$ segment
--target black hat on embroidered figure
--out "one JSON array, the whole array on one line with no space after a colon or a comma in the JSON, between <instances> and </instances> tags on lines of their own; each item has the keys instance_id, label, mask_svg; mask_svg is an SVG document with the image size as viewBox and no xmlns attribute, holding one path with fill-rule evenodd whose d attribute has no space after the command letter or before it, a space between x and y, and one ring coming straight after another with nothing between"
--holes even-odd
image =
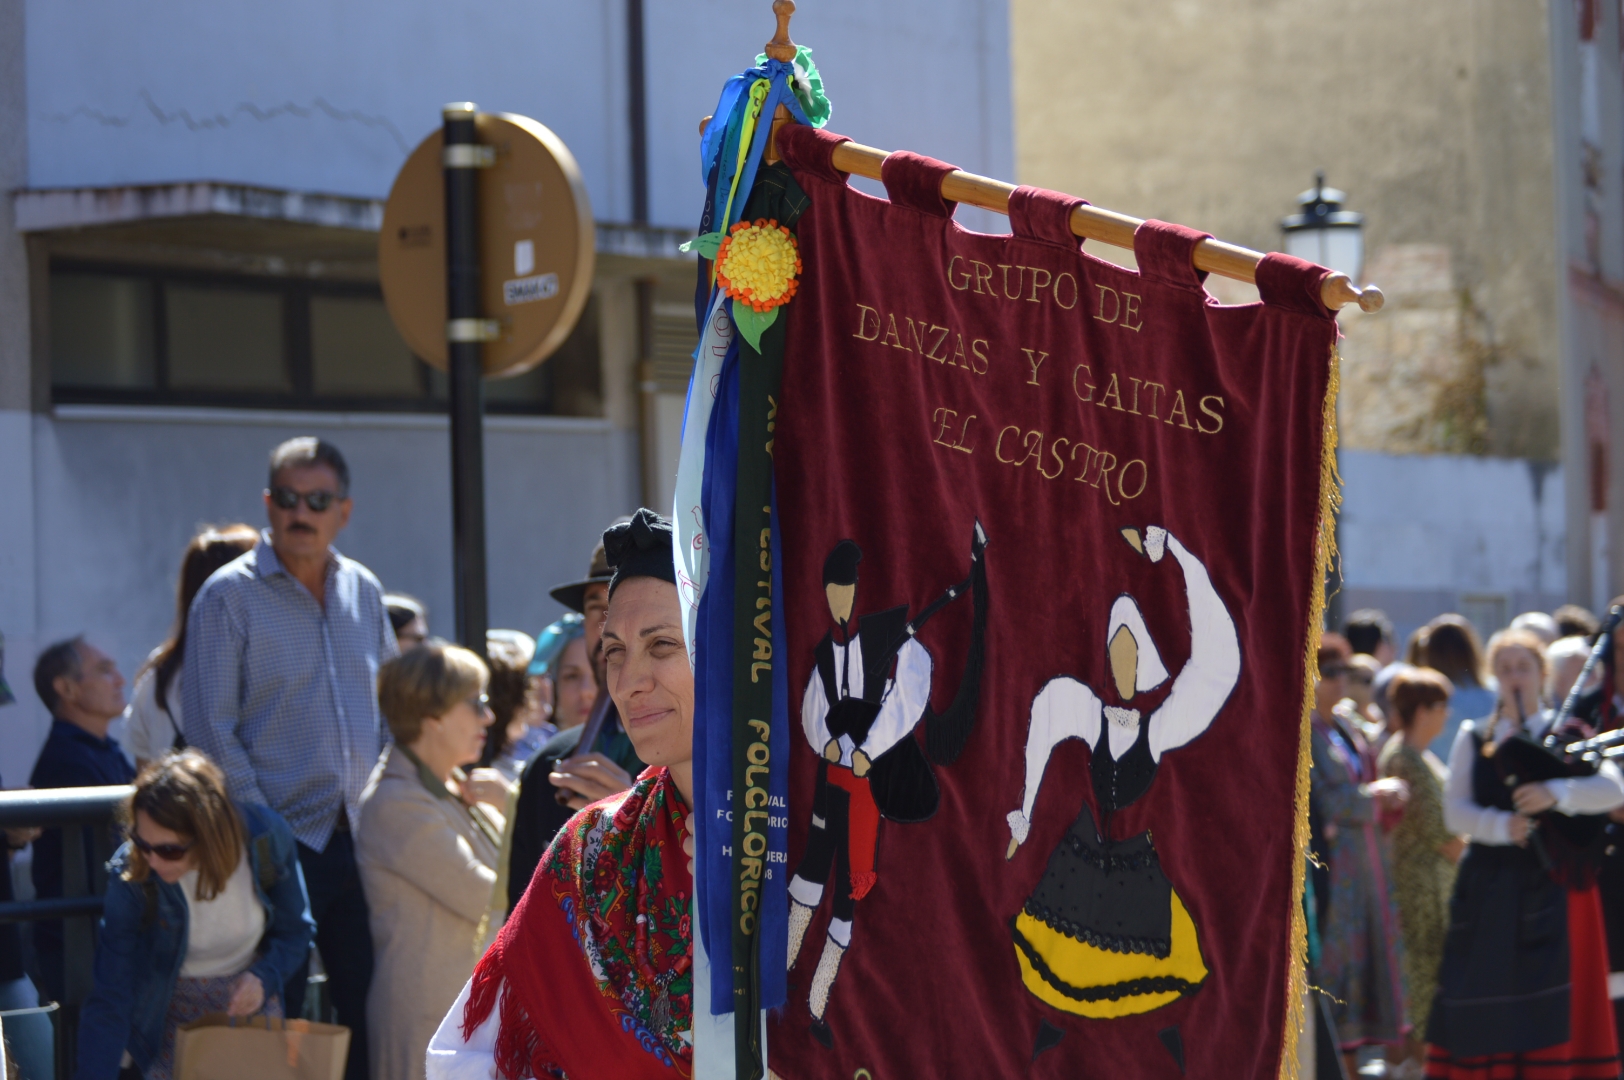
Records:
<instances>
[{"instance_id":1,"label":"black hat on embroidered figure","mask_svg":"<svg viewBox=\"0 0 1624 1080\"><path fill-rule=\"evenodd\" d=\"M858 565L862 559L862 552L856 543L849 539L842 539L834 548L826 558L823 569L823 582L825 586L834 585L856 585L858 578Z\"/></svg>"},{"instance_id":2,"label":"black hat on embroidered figure","mask_svg":"<svg viewBox=\"0 0 1624 1080\"><path fill-rule=\"evenodd\" d=\"M634 577L652 577L675 584L674 532L671 521L646 508L640 508L629 521L614 525L603 533L603 546L608 566L614 570L609 584L610 597L622 582Z\"/></svg>"}]
</instances>

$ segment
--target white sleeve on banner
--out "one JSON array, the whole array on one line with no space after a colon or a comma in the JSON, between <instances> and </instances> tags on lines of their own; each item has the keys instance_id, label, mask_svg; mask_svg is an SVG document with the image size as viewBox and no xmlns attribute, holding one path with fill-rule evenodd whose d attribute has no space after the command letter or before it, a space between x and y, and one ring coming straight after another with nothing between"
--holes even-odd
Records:
<instances>
[{"instance_id":1,"label":"white sleeve on banner","mask_svg":"<svg viewBox=\"0 0 1624 1080\"><path fill-rule=\"evenodd\" d=\"M691 666L694 662L697 633L697 611L708 575L710 547L705 532L702 504L703 478L706 460L706 437L720 383L722 365L735 331L724 305L725 295L717 290L708 313L705 329L695 353L695 363L686 402L672 516L679 596L682 602L683 629Z\"/></svg>"}]
</instances>

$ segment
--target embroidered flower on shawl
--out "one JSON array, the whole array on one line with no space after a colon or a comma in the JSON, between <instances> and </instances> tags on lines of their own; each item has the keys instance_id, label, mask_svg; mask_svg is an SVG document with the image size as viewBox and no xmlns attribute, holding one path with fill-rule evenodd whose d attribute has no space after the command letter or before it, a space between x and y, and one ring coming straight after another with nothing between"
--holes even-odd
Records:
<instances>
[{"instance_id":1,"label":"embroidered flower on shawl","mask_svg":"<svg viewBox=\"0 0 1624 1080\"><path fill-rule=\"evenodd\" d=\"M802 267L797 241L787 228L770 219L758 219L752 223L740 222L734 225L729 236L722 241L716 256L717 279L724 292L738 303L747 304L758 313L765 313L783 305L795 296Z\"/></svg>"},{"instance_id":2,"label":"embroidered flower on shawl","mask_svg":"<svg viewBox=\"0 0 1624 1080\"><path fill-rule=\"evenodd\" d=\"M665 843L655 838L654 820L665 815L680 837L684 818L682 807L667 796L668 788L643 778L634 790L652 788L647 798L628 798L601 808L600 814L581 814L570 822L574 843L553 843L541 866L604 995L618 1000L621 1027L664 1063L690 1055L688 1024L680 1020L691 1015L692 983L688 891L672 892L665 887ZM579 852L580 866L571 866L571 852ZM578 891L587 899L577 908Z\"/></svg>"}]
</instances>

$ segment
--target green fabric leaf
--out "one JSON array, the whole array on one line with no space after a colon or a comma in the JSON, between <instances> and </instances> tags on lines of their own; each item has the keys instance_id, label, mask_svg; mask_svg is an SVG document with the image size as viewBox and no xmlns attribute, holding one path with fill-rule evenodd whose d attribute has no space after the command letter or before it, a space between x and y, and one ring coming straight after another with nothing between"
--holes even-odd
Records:
<instances>
[{"instance_id":1,"label":"green fabric leaf","mask_svg":"<svg viewBox=\"0 0 1624 1080\"><path fill-rule=\"evenodd\" d=\"M710 232L696 237L680 245L679 250L686 253L697 251L700 256L708 260L714 260L721 244L726 234L722 232Z\"/></svg>"},{"instance_id":2,"label":"green fabric leaf","mask_svg":"<svg viewBox=\"0 0 1624 1080\"><path fill-rule=\"evenodd\" d=\"M732 305L732 316L735 325L746 341L759 352L761 336L777 319L780 308L774 307L765 312L757 312L754 308L743 302L735 299Z\"/></svg>"},{"instance_id":3,"label":"green fabric leaf","mask_svg":"<svg viewBox=\"0 0 1624 1080\"><path fill-rule=\"evenodd\" d=\"M805 46L797 46L796 77L792 82L792 89L800 106L813 127L820 128L825 126L832 112L832 106L825 93L823 81L811 57L812 49ZM765 65L767 57L764 53L757 56L756 61L757 66Z\"/></svg>"}]
</instances>

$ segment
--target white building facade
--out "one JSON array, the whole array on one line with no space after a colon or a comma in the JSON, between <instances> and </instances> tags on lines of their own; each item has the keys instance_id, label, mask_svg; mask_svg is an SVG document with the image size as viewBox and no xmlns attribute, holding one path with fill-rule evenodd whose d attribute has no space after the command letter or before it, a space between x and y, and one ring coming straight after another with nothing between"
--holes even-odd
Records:
<instances>
[{"instance_id":1,"label":"white building facade","mask_svg":"<svg viewBox=\"0 0 1624 1080\"><path fill-rule=\"evenodd\" d=\"M487 384L487 512L490 624L534 632L560 613L547 587L578 576L601 528L645 500L668 505L693 332L693 260L676 249L692 233L701 199L696 133L727 76L750 65L774 29L767 0L436 5L421 0L157 5L0 0L0 548L0 632L17 705L0 711L0 778L23 784L49 721L29 682L34 657L45 644L83 631L110 651L128 677L170 628L180 552L200 523L261 522L267 452L284 438L311 433L333 440L350 459L356 512L339 548L430 606L432 629L449 635L453 617L449 460L444 378L410 355L388 324L377 287L377 232L390 183L409 151L440 124L440 106L455 99L530 116L556 131L580 163L599 228L593 296L572 339L535 373ZM992 176L1013 173L1007 4L1002 0L818 1L795 15L791 36L813 48L835 111L830 126L868 144L916 150ZM629 25L644 24L645 196L635 195ZM966 210L965 225L1001 229L1001 219Z\"/></svg>"}]
</instances>

